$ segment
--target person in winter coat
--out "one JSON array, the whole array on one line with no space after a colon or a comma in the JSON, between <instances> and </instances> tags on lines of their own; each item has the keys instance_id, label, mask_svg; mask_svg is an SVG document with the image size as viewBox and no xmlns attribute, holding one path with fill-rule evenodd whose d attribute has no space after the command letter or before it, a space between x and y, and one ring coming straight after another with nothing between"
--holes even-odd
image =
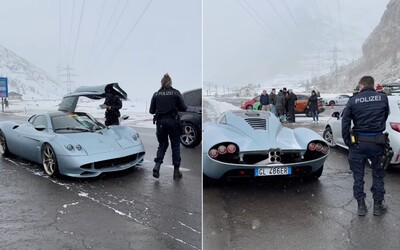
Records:
<instances>
[{"instance_id":1,"label":"person in winter coat","mask_svg":"<svg viewBox=\"0 0 400 250\"><path fill-rule=\"evenodd\" d=\"M274 114L276 115L276 97L275 88L273 88L269 95L270 107L270 111Z\"/></svg>"},{"instance_id":2,"label":"person in winter coat","mask_svg":"<svg viewBox=\"0 0 400 250\"><path fill-rule=\"evenodd\" d=\"M282 90L280 90L276 97L276 105L275 103L277 113L276 114L276 115L282 123L283 122L285 118L285 111L286 103L286 99Z\"/></svg>"},{"instance_id":3,"label":"person in winter coat","mask_svg":"<svg viewBox=\"0 0 400 250\"><path fill-rule=\"evenodd\" d=\"M289 93L287 99L287 104L289 116L290 122L295 122L295 109L297 98L297 96L293 93L292 89L289 89Z\"/></svg>"},{"instance_id":4,"label":"person in winter coat","mask_svg":"<svg viewBox=\"0 0 400 250\"><path fill-rule=\"evenodd\" d=\"M309 109L310 109L313 119L313 123L318 123L318 97L315 91L316 90L312 90L311 95L308 100L307 107Z\"/></svg>"},{"instance_id":5,"label":"person in winter coat","mask_svg":"<svg viewBox=\"0 0 400 250\"><path fill-rule=\"evenodd\" d=\"M122 107L122 102L119 97L115 92L113 92L112 88L107 88L106 91L106 96L104 104L106 106L105 117L106 118L105 123L106 126L115 125L119 125L120 110Z\"/></svg>"},{"instance_id":6,"label":"person in winter coat","mask_svg":"<svg viewBox=\"0 0 400 250\"><path fill-rule=\"evenodd\" d=\"M260 103L262 106L262 110L265 111L269 111L269 104L270 106L269 96L266 90L263 90L263 92L260 97Z\"/></svg>"}]
</instances>

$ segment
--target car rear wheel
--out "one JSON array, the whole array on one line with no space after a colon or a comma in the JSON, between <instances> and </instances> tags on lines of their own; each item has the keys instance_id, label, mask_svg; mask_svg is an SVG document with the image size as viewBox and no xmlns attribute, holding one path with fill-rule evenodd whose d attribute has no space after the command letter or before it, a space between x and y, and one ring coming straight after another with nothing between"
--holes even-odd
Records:
<instances>
[{"instance_id":1,"label":"car rear wheel","mask_svg":"<svg viewBox=\"0 0 400 250\"><path fill-rule=\"evenodd\" d=\"M247 107L246 105L246 110L252 110L253 108L253 106L252 105L248 105Z\"/></svg>"},{"instance_id":2,"label":"car rear wheel","mask_svg":"<svg viewBox=\"0 0 400 250\"><path fill-rule=\"evenodd\" d=\"M307 177L307 180L314 181L312 180L316 180L322 175L323 169L324 166L322 165L320 169L319 169L315 172L311 174L311 175Z\"/></svg>"},{"instance_id":3,"label":"car rear wheel","mask_svg":"<svg viewBox=\"0 0 400 250\"><path fill-rule=\"evenodd\" d=\"M327 142L329 146L335 146L333 135L333 133L331 127L326 127L323 133L323 137L326 142Z\"/></svg>"},{"instance_id":4,"label":"car rear wheel","mask_svg":"<svg viewBox=\"0 0 400 250\"><path fill-rule=\"evenodd\" d=\"M0 154L4 156L8 156L10 154L8 148L7 149L7 144L6 139L4 134L0 129Z\"/></svg>"},{"instance_id":5,"label":"car rear wheel","mask_svg":"<svg viewBox=\"0 0 400 250\"><path fill-rule=\"evenodd\" d=\"M54 150L53 149L49 144L45 144L43 147L42 152L42 160L44 169L47 175L52 176L50 177L57 176L59 173L57 161L56 155Z\"/></svg>"},{"instance_id":6,"label":"car rear wheel","mask_svg":"<svg viewBox=\"0 0 400 250\"><path fill-rule=\"evenodd\" d=\"M201 141L197 127L191 123L185 123L184 127L183 128L183 133L180 138L181 144L185 147L189 148L193 148L197 146L200 142Z\"/></svg>"}]
</instances>

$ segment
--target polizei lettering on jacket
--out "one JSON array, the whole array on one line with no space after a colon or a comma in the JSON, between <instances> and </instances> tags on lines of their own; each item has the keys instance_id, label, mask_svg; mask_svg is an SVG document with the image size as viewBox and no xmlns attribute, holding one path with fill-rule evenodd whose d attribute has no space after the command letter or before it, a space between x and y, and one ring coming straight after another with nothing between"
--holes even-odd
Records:
<instances>
[{"instance_id":1,"label":"polizei lettering on jacket","mask_svg":"<svg viewBox=\"0 0 400 250\"><path fill-rule=\"evenodd\" d=\"M174 95L174 91L159 91L161 92L157 92L156 95L166 95L166 96L170 95Z\"/></svg>"},{"instance_id":2,"label":"polizei lettering on jacket","mask_svg":"<svg viewBox=\"0 0 400 250\"><path fill-rule=\"evenodd\" d=\"M381 101L381 96L379 95L375 96L363 97L357 98L355 99L355 103L359 103L359 102L361 103L368 102Z\"/></svg>"}]
</instances>

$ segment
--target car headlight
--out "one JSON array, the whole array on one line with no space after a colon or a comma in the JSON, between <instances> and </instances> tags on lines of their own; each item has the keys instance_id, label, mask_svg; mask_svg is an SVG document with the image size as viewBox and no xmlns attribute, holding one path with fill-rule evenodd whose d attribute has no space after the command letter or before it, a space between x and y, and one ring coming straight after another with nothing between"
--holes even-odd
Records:
<instances>
[{"instance_id":1,"label":"car headlight","mask_svg":"<svg viewBox=\"0 0 400 250\"><path fill-rule=\"evenodd\" d=\"M76 146L75 148L79 151L82 150L82 146L79 144L77 145Z\"/></svg>"},{"instance_id":2,"label":"car headlight","mask_svg":"<svg viewBox=\"0 0 400 250\"><path fill-rule=\"evenodd\" d=\"M75 148L70 144L66 146L66 149L69 151L71 151Z\"/></svg>"}]
</instances>

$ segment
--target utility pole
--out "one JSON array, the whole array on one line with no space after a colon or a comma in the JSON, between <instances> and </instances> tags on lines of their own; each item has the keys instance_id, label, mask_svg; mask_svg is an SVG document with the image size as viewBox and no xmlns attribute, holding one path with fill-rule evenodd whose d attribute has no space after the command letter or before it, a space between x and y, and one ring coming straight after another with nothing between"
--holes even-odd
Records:
<instances>
[{"instance_id":1,"label":"utility pole","mask_svg":"<svg viewBox=\"0 0 400 250\"><path fill-rule=\"evenodd\" d=\"M67 64L66 68L61 69L67 73L60 75L66 78L65 79L65 80L61 82L66 83L67 93L71 93L72 91L72 84L75 83L72 79L74 77L79 76L75 74L73 74L74 68L72 68Z\"/></svg>"},{"instance_id":2,"label":"utility pole","mask_svg":"<svg viewBox=\"0 0 400 250\"><path fill-rule=\"evenodd\" d=\"M332 58L329 60L332 60L332 66L331 71L334 72L335 76L335 81L337 87L338 84L338 71L337 73L338 67L338 60L344 60L344 58L342 58L338 57L338 53L342 52L344 52L337 49L336 45L334 45L333 49L331 51L327 51L331 53L332 53Z\"/></svg>"}]
</instances>

